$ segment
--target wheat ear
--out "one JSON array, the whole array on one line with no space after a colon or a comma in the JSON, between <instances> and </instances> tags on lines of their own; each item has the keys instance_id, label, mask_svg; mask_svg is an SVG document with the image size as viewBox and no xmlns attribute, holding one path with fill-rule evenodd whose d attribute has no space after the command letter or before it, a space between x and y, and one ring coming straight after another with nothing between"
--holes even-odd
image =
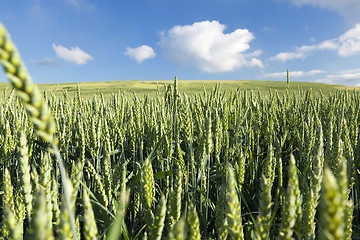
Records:
<instances>
[{"instance_id":1,"label":"wheat ear","mask_svg":"<svg viewBox=\"0 0 360 240\"><path fill-rule=\"evenodd\" d=\"M56 130L55 122L47 106L43 101L40 92L36 86L32 81L23 62L22 61L16 48L9 36L5 27L0 22L0 61L3 67L7 77L12 84L26 109L29 116L36 129L36 131L40 138L51 146L57 159L61 175L62 182L64 186L64 196L67 202L67 206L70 207L70 197L69 190L66 186L66 174L63 162L58 149L57 144L58 141L54 134ZM68 209L69 216L73 233L76 239L76 229L73 214L70 208Z\"/></svg>"},{"instance_id":2,"label":"wheat ear","mask_svg":"<svg viewBox=\"0 0 360 240\"><path fill-rule=\"evenodd\" d=\"M48 212L46 208L46 199L45 192L40 188L38 188L35 193L35 197L33 203L33 210L31 223L30 230L25 238L26 239L35 239L44 240L53 239L52 231L49 231L48 227L50 226L48 223Z\"/></svg>"},{"instance_id":3,"label":"wheat ear","mask_svg":"<svg viewBox=\"0 0 360 240\"><path fill-rule=\"evenodd\" d=\"M180 240L187 239L187 237L185 229L185 217L183 216L174 224L173 228L171 228L168 238L168 240Z\"/></svg>"},{"instance_id":4,"label":"wheat ear","mask_svg":"<svg viewBox=\"0 0 360 240\"><path fill-rule=\"evenodd\" d=\"M84 229L83 231L85 240L96 240L97 238L97 228L96 221L92 207L89 196L88 195L85 189L83 191L84 211Z\"/></svg>"},{"instance_id":5,"label":"wheat ear","mask_svg":"<svg viewBox=\"0 0 360 240\"><path fill-rule=\"evenodd\" d=\"M227 167L228 172L227 183L227 191L226 195L227 203L227 215L228 229L229 235L231 239L244 239L241 212L241 205L236 188L237 184L234 171L230 164Z\"/></svg>"},{"instance_id":6,"label":"wheat ear","mask_svg":"<svg viewBox=\"0 0 360 240\"><path fill-rule=\"evenodd\" d=\"M150 227L149 235L150 239L159 240L161 240L162 234L164 227L164 222L166 214L166 199L162 194L162 197L161 197L156 210L155 216L151 224L151 229Z\"/></svg>"},{"instance_id":7,"label":"wheat ear","mask_svg":"<svg viewBox=\"0 0 360 240\"><path fill-rule=\"evenodd\" d=\"M295 224L297 219L296 198L296 191L298 191L298 179L296 165L293 155L291 155L289 165L289 179L287 188L283 202L282 216L278 239L282 239L287 240L293 239L293 233Z\"/></svg>"},{"instance_id":8,"label":"wheat ear","mask_svg":"<svg viewBox=\"0 0 360 240\"><path fill-rule=\"evenodd\" d=\"M22 225L19 224L15 214L15 203L12 184L11 181L11 176L9 171L6 167L4 173L3 185L4 193L5 191L3 198L4 209L3 222L3 232L2 236L3 236L9 239L16 239L16 235L21 235L21 229Z\"/></svg>"},{"instance_id":9,"label":"wheat ear","mask_svg":"<svg viewBox=\"0 0 360 240\"><path fill-rule=\"evenodd\" d=\"M20 169L21 183L21 188L24 199L24 202L26 209L28 219L30 220L30 218L32 210L32 201L33 197L32 193L30 175L30 170L28 152L28 147L25 134L21 131L20 130L19 150Z\"/></svg>"},{"instance_id":10,"label":"wheat ear","mask_svg":"<svg viewBox=\"0 0 360 240\"><path fill-rule=\"evenodd\" d=\"M200 226L198 214L196 208L192 202L191 201L188 207L187 224L186 223L187 233L187 239L200 240L201 238L200 230Z\"/></svg>"},{"instance_id":11,"label":"wheat ear","mask_svg":"<svg viewBox=\"0 0 360 240\"><path fill-rule=\"evenodd\" d=\"M329 168L325 168L324 173L324 177L322 185L322 193L320 203L320 227L321 231L319 237L320 240L327 239L332 239L336 240L345 239L344 224L344 211L342 195L339 188L339 185L334 175Z\"/></svg>"},{"instance_id":12,"label":"wheat ear","mask_svg":"<svg viewBox=\"0 0 360 240\"><path fill-rule=\"evenodd\" d=\"M20 225L18 222L15 215L8 205L9 204L5 203L4 210L4 215L3 215L6 220L5 221L6 228L7 234L7 239L12 240L22 239L23 231L23 227L22 222Z\"/></svg>"},{"instance_id":13,"label":"wheat ear","mask_svg":"<svg viewBox=\"0 0 360 240\"><path fill-rule=\"evenodd\" d=\"M252 238L255 239L268 239L269 237L271 225L271 219L272 207L273 203L271 201L271 191L272 185L270 181L266 178L264 174L263 174L261 179L260 182L260 186L261 190L259 198L259 214L256 221L255 228L252 234Z\"/></svg>"}]
</instances>

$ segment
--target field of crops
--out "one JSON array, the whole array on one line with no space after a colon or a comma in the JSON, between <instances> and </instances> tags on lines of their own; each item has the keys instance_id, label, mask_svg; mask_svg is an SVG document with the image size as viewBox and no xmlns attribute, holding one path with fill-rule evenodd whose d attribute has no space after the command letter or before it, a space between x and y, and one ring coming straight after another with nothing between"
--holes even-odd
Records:
<instances>
[{"instance_id":1,"label":"field of crops","mask_svg":"<svg viewBox=\"0 0 360 240\"><path fill-rule=\"evenodd\" d=\"M350 239L351 234L358 236L359 228L358 206L359 130L359 107L360 95L356 92L340 91L333 95L326 96L308 91L292 95L272 93L265 97L259 93L234 91L227 97L218 89L191 98L179 93L176 83L167 87L165 95L141 100L135 95L129 99L119 94L107 100L95 97L91 100L82 100L80 89L75 97L70 99L64 91L64 97L44 95L56 122L59 147L72 187L71 201L75 216L78 239L93 239L110 235L112 224L117 224L115 230L128 239L228 239L265 239L278 237L282 239L313 239L317 236L327 239ZM3 180L1 210L2 235L16 240L20 236L36 236L40 239L58 238L67 239L71 238L70 224L62 196L63 187L55 158L46 151L47 144L37 136L36 132L18 98L12 94L1 101L0 121L1 176Z\"/></svg>"},{"instance_id":2,"label":"field of crops","mask_svg":"<svg viewBox=\"0 0 360 240\"><path fill-rule=\"evenodd\" d=\"M205 89L212 89L219 83L222 91L228 93L240 87L241 91L259 91L265 95L267 95L270 91L277 92L281 95L285 94L288 90L289 94L297 93L301 90L311 89L315 92L321 92L325 95L327 95L341 89L354 90L354 89L359 90L359 87L354 87L308 82L292 82L288 88L286 81L259 81L253 80L249 81L241 80L236 80L232 81L228 80L222 81L218 80L181 80L177 82L181 92L185 93L189 96L193 96L196 94L201 95ZM65 90L71 98L75 96L77 91L78 85L80 85L82 98L87 100L92 99L94 95L102 95L106 99L111 98L111 94L120 92L125 94L128 97L132 97L134 93L141 99L145 97L155 97L159 94L163 96L166 90L164 86L172 84L173 80L171 81L119 81L97 82L91 82L48 84L36 84L41 92L45 91L49 94L54 94L59 97L62 97ZM0 93L6 92L8 95L12 88L10 83L0 83Z\"/></svg>"},{"instance_id":3,"label":"field of crops","mask_svg":"<svg viewBox=\"0 0 360 240\"><path fill-rule=\"evenodd\" d=\"M360 217L358 203L360 147L359 132L360 96L358 92L340 91L327 95L312 90L280 94L274 91L264 95L260 92L235 90L227 95L218 87L209 92L188 96L179 91L176 77L173 85L167 85L164 93L151 97L139 98L136 94L130 97L120 93L106 99L102 96L84 100L79 87L74 97L69 97L67 90L61 97L45 92L42 96L31 80L4 28L0 24L0 59L8 78L16 90L6 95L0 101L0 169L1 184L0 217L1 237L5 239L241 239L342 239L359 238Z\"/></svg>"}]
</instances>

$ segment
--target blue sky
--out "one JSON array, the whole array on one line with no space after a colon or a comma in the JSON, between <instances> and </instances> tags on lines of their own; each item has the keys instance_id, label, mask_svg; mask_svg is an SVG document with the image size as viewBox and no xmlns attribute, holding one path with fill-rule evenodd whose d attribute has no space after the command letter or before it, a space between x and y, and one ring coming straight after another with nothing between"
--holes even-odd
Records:
<instances>
[{"instance_id":1,"label":"blue sky","mask_svg":"<svg viewBox=\"0 0 360 240\"><path fill-rule=\"evenodd\" d=\"M291 80L340 84L352 86L360 86L360 8L360 1L355 0L173 0L2 0L0 11L0 21L7 28L35 82L47 83L128 80L172 80L176 74L182 80L286 80L286 69L289 68ZM0 82L6 82L4 74L0 72Z\"/></svg>"}]
</instances>

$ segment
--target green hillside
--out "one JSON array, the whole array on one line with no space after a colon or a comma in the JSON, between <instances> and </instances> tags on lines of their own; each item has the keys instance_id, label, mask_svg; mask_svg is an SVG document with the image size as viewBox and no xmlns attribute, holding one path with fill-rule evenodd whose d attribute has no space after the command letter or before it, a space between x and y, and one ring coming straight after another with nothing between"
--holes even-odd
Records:
<instances>
[{"instance_id":1,"label":"green hillside","mask_svg":"<svg viewBox=\"0 0 360 240\"><path fill-rule=\"evenodd\" d=\"M146 96L144 95L152 96L156 95L156 92L163 93L165 92L165 85L173 84L173 81L109 81L107 82L87 82L79 83L81 91L81 95L84 97L91 97L95 94L98 95L102 94L106 97L114 93L123 92L127 95L132 95L134 92L141 97ZM274 81L253 81L239 80L229 81L207 80L183 80L179 82L179 92L189 94L187 95L201 94L204 90L204 86L207 91L211 91L217 84L220 84L220 90L229 92L238 88L249 91L250 90L258 91L259 89L264 95L270 91L278 91L280 94L285 92L287 88L286 82ZM348 87L337 85L333 85L317 83L299 82L291 82L289 89L290 93L299 91L299 89L305 90L312 89L314 93L318 93L320 89L323 94L334 92L339 89L347 89L351 90L355 87ZM76 91L77 87L77 83L61 83L59 84L38 84L39 89L42 91L46 90L49 93L55 93L55 95L59 96L63 94L65 89L71 97ZM6 90L8 93L11 89L11 85L6 83L0 83L0 92Z\"/></svg>"}]
</instances>

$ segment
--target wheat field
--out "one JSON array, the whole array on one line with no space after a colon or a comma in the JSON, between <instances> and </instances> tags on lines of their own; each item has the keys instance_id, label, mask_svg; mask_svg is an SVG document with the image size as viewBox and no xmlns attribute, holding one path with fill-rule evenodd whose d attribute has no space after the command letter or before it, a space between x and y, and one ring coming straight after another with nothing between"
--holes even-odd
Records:
<instances>
[{"instance_id":1,"label":"wheat field","mask_svg":"<svg viewBox=\"0 0 360 240\"><path fill-rule=\"evenodd\" d=\"M14 90L5 94L0 101L0 176L2 180L0 209L1 237L5 239L233 239L349 239L359 237L359 163L360 159L359 126L360 96L358 92L341 90L328 95L308 90L289 93L246 91L235 90L226 94L218 85L212 90L189 96L179 88L177 79L165 86L164 93L149 97L129 96L122 93L112 94L108 99L100 95L83 99L80 87L72 97L65 89L60 97L48 92L40 92L32 82L15 48L4 27L0 24L0 60Z\"/></svg>"}]
</instances>

